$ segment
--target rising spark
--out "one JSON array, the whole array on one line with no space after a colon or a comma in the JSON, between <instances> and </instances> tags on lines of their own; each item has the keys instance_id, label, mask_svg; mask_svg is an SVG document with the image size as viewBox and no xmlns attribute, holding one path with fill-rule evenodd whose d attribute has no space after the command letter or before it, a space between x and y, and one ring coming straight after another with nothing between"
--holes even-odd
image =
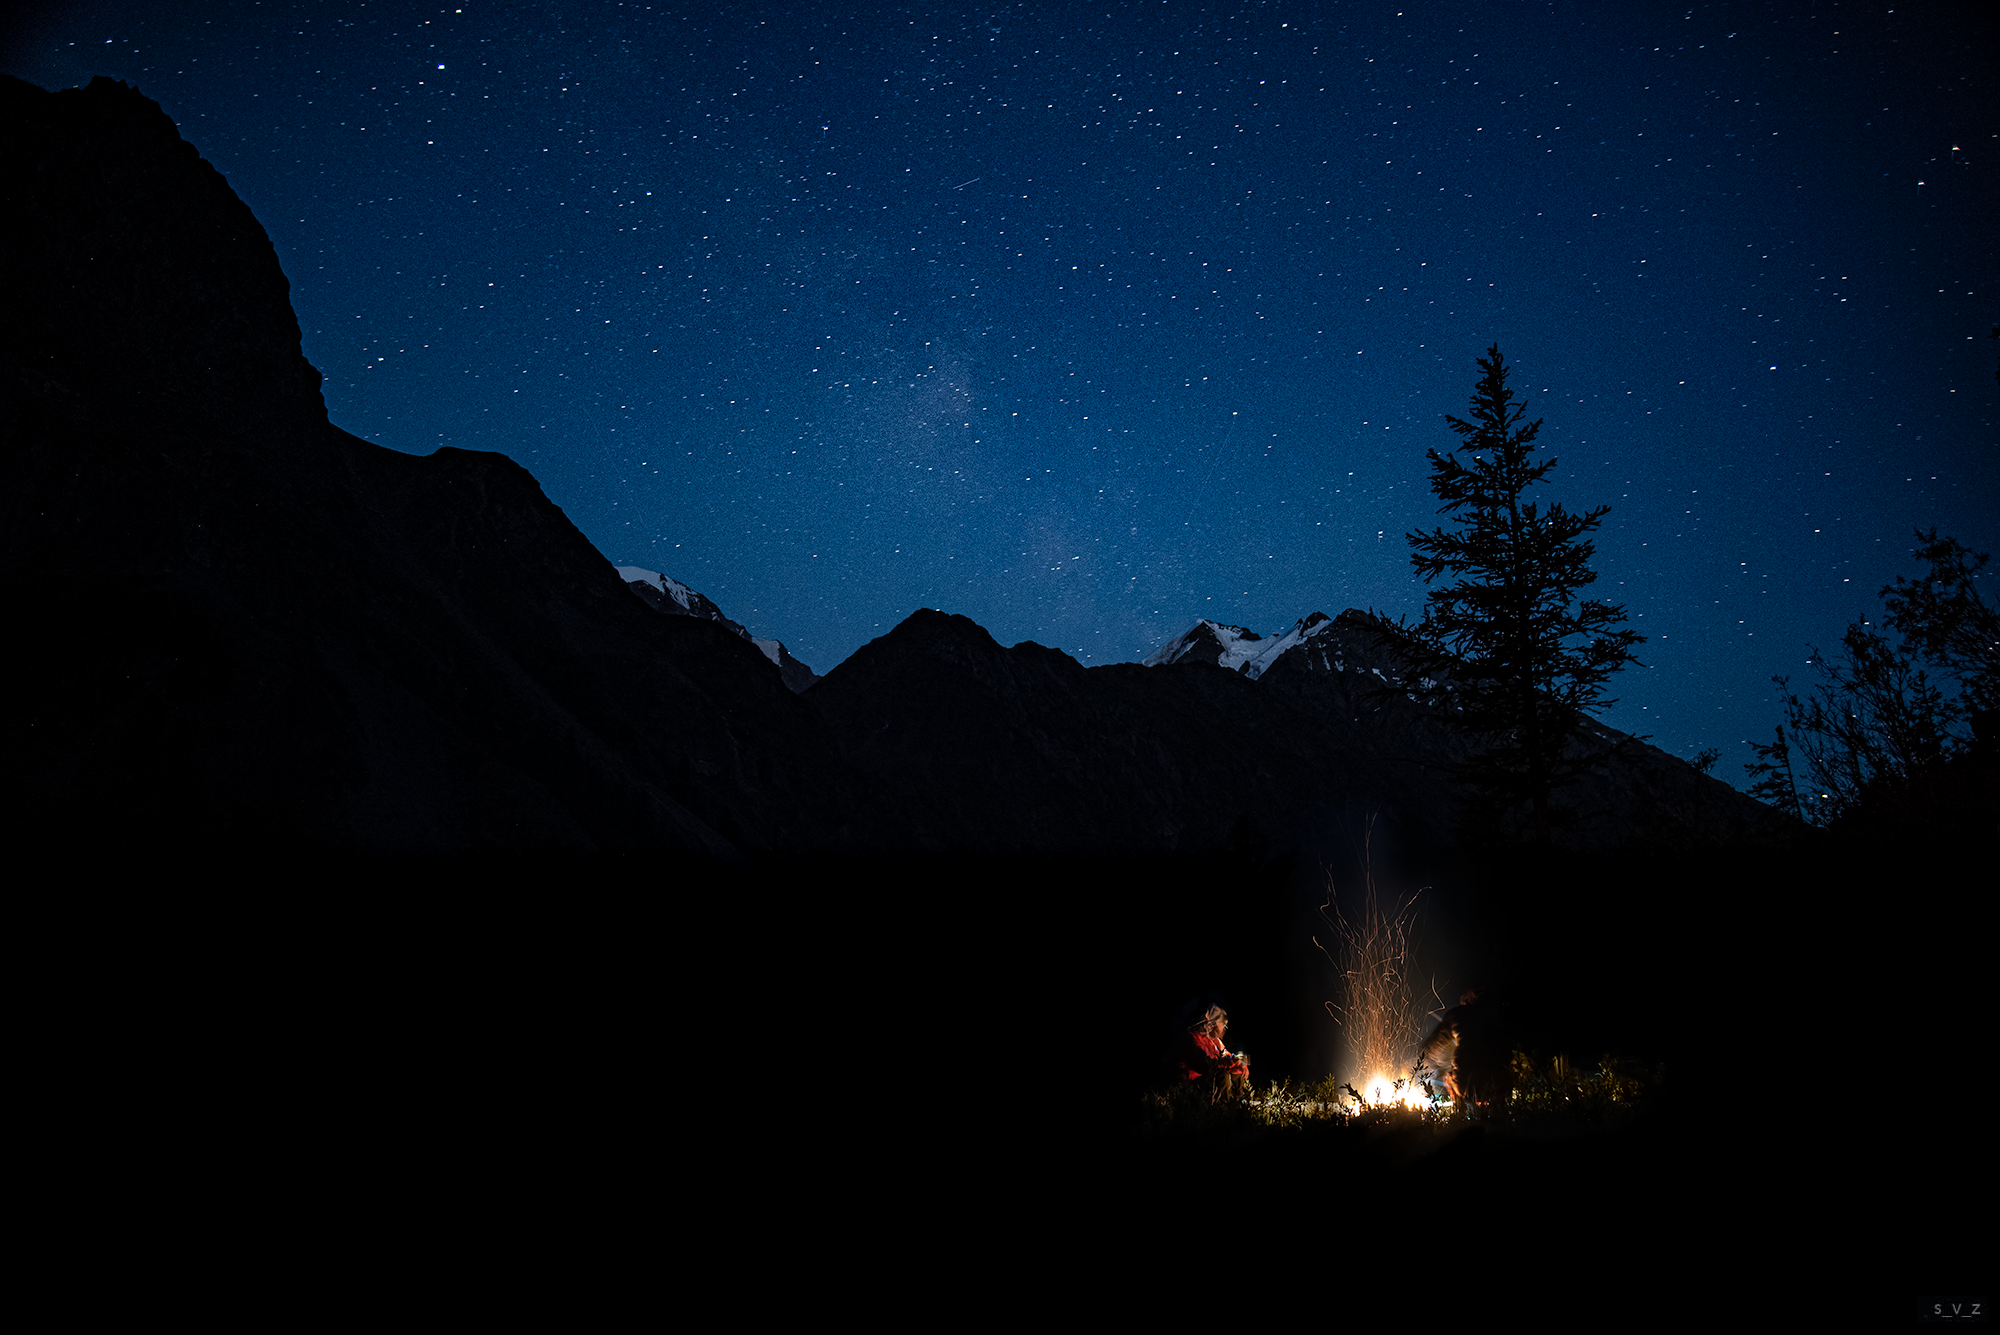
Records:
<instances>
[{"instance_id":1,"label":"rising spark","mask_svg":"<svg viewBox=\"0 0 2000 1335\"><path fill-rule=\"evenodd\" d=\"M1423 890L1384 906L1369 868L1365 873L1363 904L1358 919L1349 920L1339 908L1331 876L1328 881L1328 898L1319 911L1331 929L1338 956L1315 938L1314 943L1334 961L1340 977L1340 1000L1326 1003L1328 1011L1342 1028L1353 1078L1363 1083L1353 1091L1364 1105L1429 1106L1422 1086L1415 1080L1395 1074L1410 1070L1423 1035L1424 1014L1418 1007L1410 973L1412 954L1411 933L1416 903Z\"/></svg>"}]
</instances>

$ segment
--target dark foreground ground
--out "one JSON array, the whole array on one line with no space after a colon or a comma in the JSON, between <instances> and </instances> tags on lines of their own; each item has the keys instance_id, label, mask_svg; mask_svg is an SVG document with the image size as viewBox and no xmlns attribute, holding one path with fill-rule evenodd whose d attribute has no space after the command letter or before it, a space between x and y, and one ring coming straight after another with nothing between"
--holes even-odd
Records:
<instances>
[{"instance_id":1,"label":"dark foreground ground","mask_svg":"<svg viewBox=\"0 0 2000 1335\"><path fill-rule=\"evenodd\" d=\"M1978 1052L1973 907L1941 868L1861 856L1707 866L1587 862L1398 868L1386 849L1377 874L1428 871L1454 968L1502 983L1523 1050L1618 1056L1663 1073L1642 1114L1604 1126L1148 1126L1143 1102L1167 1016L1194 991L1226 994L1261 1083L1324 1075L1329 972L1311 943L1327 870L1264 861L695 865L653 862L214 866L195 887L169 890L150 869L45 891L16 917L30 1033L50 1076L33 1083L57 1162L81 1184L109 1178L168 1217L190 1191L236 1217L364 1227L384 1247L591 1250L607 1268L790 1265L828 1293L883 1282L893 1307L903 1276L1008 1276L1009 1293L1068 1276L1118 1310L1141 1311L1178 1293L1257 1306L1313 1293L1345 1313L1426 1314L1531 1302L1564 1325L1662 1311L1799 1318L1839 1310L1908 1320L1920 1296L1981 1291L1991 1077L1963 1054Z\"/></svg>"}]
</instances>

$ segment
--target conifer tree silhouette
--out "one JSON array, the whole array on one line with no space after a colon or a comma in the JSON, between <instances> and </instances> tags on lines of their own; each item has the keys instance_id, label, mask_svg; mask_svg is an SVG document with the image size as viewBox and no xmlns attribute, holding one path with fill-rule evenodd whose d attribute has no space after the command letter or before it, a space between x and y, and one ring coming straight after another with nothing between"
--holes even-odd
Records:
<instances>
[{"instance_id":1,"label":"conifer tree silhouette","mask_svg":"<svg viewBox=\"0 0 2000 1335\"><path fill-rule=\"evenodd\" d=\"M1636 659L1631 651L1644 638L1625 626L1625 607L1577 595L1596 580L1588 535L1598 528L1609 506L1574 515L1557 502L1542 508L1522 495L1555 468L1556 458L1534 458L1540 420L1522 425L1525 409L1506 385L1509 371L1496 345L1478 363L1483 373L1472 398L1470 419L1446 418L1463 442L1451 452L1430 451L1431 488L1460 528L1408 534L1414 567L1431 589L1418 624L1377 622L1447 706L1456 726L1481 748L1467 774L1501 802L1529 806L1535 840L1547 844L1556 815L1550 798L1557 789L1612 754L1585 716L1616 701L1603 698L1608 678Z\"/></svg>"}]
</instances>

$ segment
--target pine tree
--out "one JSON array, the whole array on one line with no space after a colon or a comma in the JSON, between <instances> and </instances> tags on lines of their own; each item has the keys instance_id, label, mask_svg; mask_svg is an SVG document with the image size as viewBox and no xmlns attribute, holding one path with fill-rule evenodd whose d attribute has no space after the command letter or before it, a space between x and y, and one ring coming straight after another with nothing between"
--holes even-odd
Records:
<instances>
[{"instance_id":1,"label":"pine tree","mask_svg":"<svg viewBox=\"0 0 2000 1335\"><path fill-rule=\"evenodd\" d=\"M1603 697L1609 676L1636 659L1631 651L1644 638L1625 626L1624 607L1576 595L1598 578L1590 566L1595 546L1585 536L1598 528L1609 506L1574 515L1555 502L1544 509L1521 498L1558 463L1533 457L1541 419L1522 426L1525 409L1507 387L1508 369L1496 345L1478 363L1483 373L1471 402L1471 421L1446 418L1463 442L1452 453L1428 452L1439 513L1457 518L1463 527L1408 534L1415 570L1432 588L1419 624L1394 626L1420 675L1446 687L1456 724L1483 748L1468 772L1490 794L1508 804L1525 803L1531 808L1535 838L1545 844L1551 835L1553 792L1610 755L1587 724L1587 712L1615 703Z\"/></svg>"}]
</instances>

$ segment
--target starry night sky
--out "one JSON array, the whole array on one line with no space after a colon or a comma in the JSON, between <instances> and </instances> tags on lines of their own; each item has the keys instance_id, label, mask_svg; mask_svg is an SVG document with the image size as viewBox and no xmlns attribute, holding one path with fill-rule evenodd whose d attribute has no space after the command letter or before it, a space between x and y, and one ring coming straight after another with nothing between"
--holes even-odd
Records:
<instances>
[{"instance_id":1,"label":"starry night sky","mask_svg":"<svg viewBox=\"0 0 2000 1335\"><path fill-rule=\"evenodd\" d=\"M2000 323L2000 93L1991 13L1979 5L1123 3L889 7L595 4L96 3L17 9L0 68L51 89L115 76L157 100L270 231L335 423L385 447L496 449L520 461L608 558L682 579L822 673L922 605L972 616L1005 644L1032 638L1094 664L1139 658L1202 616L1274 633L1314 610L1421 611L1404 533L1437 524L1425 450L1452 446L1485 348L1498 342L1558 464L1541 499L1613 507L1598 537L1596 595L1624 601L1647 640L1605 718L1682 756L1716 745L1728 780L1781 717L1770 676L1795 676L1912 563L1913 528L1936 526L1982 551L2000 547L1994 324Z\"/></svg>"}]
</instances>

